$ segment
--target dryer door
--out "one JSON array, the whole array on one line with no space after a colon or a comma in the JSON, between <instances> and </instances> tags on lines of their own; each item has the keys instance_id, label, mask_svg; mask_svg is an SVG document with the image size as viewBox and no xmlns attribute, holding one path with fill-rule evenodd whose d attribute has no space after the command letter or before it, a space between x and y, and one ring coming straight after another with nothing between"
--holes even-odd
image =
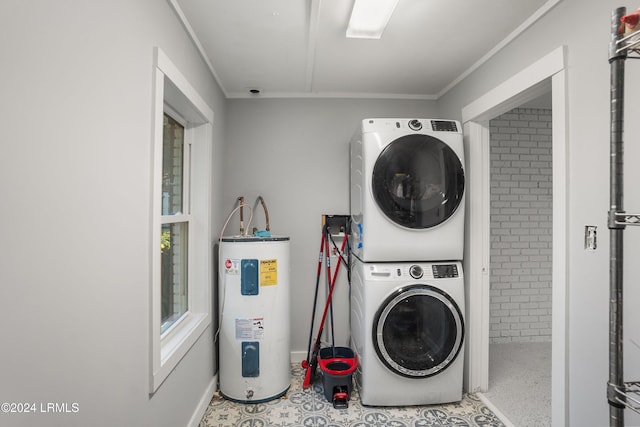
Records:
<instances>
[{"instance_id":1,"label":"dryer door","mask_svg":"<svg viewBox=\"0 0 640 427\"><path fill-rule=\"evenodd\" d=\"M373 326L373 341L378 357L391 371L406 377L416 378L427 377L437 374L447 368L456 358L462 347L464 335L464 327L463 316L458 306L451 297L439 289L428 285L416 285L400 289L387 299L382 305L375 316Z\"/></svg>"},{"instance_id":2,"label":"dryer door","mask_svg":"<svg viewBox=\"0 0 640 427\"><path fill-rule=\"evenodd\" d=\"M372 178L372 192L377 205L390 220L401 226L412 229L423 229L433 227L447 220L456 210L462 201L464 189L464 173L463 166L458 156L446 143L432 136L420 134L402 136L390 143L379 156L374 166Z\"/></svg>"}]
</instances>

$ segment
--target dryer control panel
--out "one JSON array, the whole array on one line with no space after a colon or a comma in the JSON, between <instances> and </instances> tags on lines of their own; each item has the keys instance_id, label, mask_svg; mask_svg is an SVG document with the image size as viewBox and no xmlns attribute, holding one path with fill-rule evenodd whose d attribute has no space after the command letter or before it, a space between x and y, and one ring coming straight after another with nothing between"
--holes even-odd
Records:
<instances>
[{"instance_id":1,"label":"dryer control panel","mask_svg":"<svg viewBox=\"0 0 640 427\"><path fill-rule=\"evenodd\" d=\"M431 120L432 127L433 131L437 131L456 132L458 131L457 124L455 121L443 120Z\"/></svg>"},{"instance_id":2,"label":"dryer control panel","mask_svg":"<svg viewBox=\"0 0 640 427\"><path fill-rule=\"evenodd\" d=\"M422 129L422 124L420 121L420 120L415 119L408 121L408 125L411 130L417 131Z\"/></svg>"},{"instance_id":3,"label":"dryer control panel","mask_svg":"<svg viewBox=\"0 0 640 427\"><path fill-rule=\"evenodd\" d=\"M456 264L438 264L438 265L432 265L433 275L434 278L458 278L458 270Z\"/></svg>"},{"instance_id":4,"label":"dryer control panel","mask_svg":"<svg viewBox=\"0 0 640 427\"><path fill-rule=\"evenodd\" d=\"M461 123L455 120L436 119L414 118L381 118L371 119L363 119L360 130L358 129L357 135L373 132L398 132L421 133L428 134L434 132L461 133Z\"/></svg>"}]
</instances>

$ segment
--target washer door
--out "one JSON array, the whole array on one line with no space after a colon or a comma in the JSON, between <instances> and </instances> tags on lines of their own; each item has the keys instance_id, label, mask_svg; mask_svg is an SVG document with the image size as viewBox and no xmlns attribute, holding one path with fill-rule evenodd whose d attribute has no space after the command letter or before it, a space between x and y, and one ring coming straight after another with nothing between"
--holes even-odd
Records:
<instances>
[{"instance_id":1,"label":"washer door","mask_svg":"<svg viewBox=\"0 0 640 427\"><path fill-rule=\"evenodd\" d=\"M400 289L383 302L374 319L373 328L373 343L379 358L390 370L405 377L416 378L428 377L437 374L447 368L456 358L462 347L464 335L464 325L462 313L450 296L439 289L428 285L416 285Z\"/></svg>"},{"instance_id":2,"label":"washer door","mask_svg":"<svg viewBox=\"0 0 640 427\"><path fill-rule=\"evenodd\" d=\"M372 178L372 189L374 198L378 206L389 219L400 226L412 229L423 229L433 227L445 221L455 212L462 200L464 189L464 172L462 164L454 151L442 141L429 135L414 134L401 137L390 143L381 153L374 166Z\"/></svg>"}]
</instances>

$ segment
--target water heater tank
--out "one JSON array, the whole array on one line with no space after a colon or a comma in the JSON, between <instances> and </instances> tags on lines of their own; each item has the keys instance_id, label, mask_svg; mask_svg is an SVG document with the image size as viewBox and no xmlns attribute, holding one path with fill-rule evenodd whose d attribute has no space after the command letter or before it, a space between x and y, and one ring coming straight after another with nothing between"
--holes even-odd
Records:
<instances>
[{"instance_id":1,"label":"water heater tank","mask_svg":"<svg viewBox=\"0 0 640 427\"><path fill-rule=\"evenodd\" d=\"M289 300L290 250L288 237L223 237L220 242L219 291L220 324L219 341L219 374L221 394L228 399L245 403L254 403L271 400L284 395L290 387L290 317Z\"/></svg>"}]
</instances>

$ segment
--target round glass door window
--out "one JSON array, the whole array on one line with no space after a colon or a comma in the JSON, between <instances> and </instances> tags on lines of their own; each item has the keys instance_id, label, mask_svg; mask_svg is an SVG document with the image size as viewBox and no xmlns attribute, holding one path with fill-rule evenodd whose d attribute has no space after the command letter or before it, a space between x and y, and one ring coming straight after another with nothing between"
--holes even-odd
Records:
<instances>
[{"instance_id":1,"label":"round glass door window","mask_svg":"<svg viewBox=\"0 0 640 427\"><path fill-rule=\"evenodd\" d=\"M431 136L414 134L401 137L390 143L381 153L374 166L372 178L373 196L378 206L387 217L398 225L413 229L423 229L433 227L447 220L456 210L462 201L465 183L463 166L455 152L446 144L440 140Z\"/></svg>"},{"instance_id":2,"label":"round glass door window","mask_svg":"<svg viewBox=\"0 0 640 427\"><path fill-rule=\"evenodd\" d=\"M417 285L402 289L387 299L377 312L373 326L373 341L378 357L393 372L406 377L419 378L432 376L444 370L454 361L461 350L464 336L464 324L461 312L457 305L449 296L438 289L427 285Z\"/></svg>"}]
</instances>

